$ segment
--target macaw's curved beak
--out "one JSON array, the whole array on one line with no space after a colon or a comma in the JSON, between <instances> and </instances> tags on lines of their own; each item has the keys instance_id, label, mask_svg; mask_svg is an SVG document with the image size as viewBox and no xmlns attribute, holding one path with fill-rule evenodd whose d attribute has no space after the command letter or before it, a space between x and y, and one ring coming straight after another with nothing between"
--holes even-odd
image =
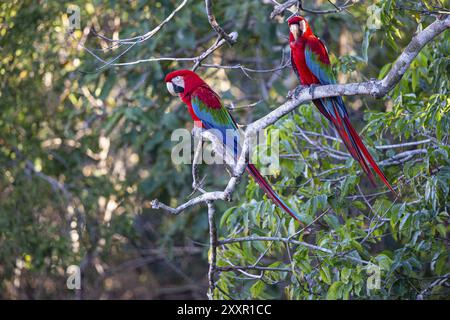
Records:
<instances>
[{"instance_id":1,"label":"macaw's curved beak","mask_svg":"<svg viewBox=\"0 0 450 320\"><path fill-rule=\"evenodd\" d=\"M178 86L169 81L170 82L166 82L167 89L171 95L176 96L180 93L182 93L184 92L184 88L180 86Z\"/></svg>"},{"instance_id":2,"label":"macaw's curved beak","mask_svg":"<svg viewBox=\"0 0 450 320\"><path fill-rule=\"evenodd\" d=\"M289 27L290 31L292 34L295 40L297 40L299 36L300 32L300 29L298 24L291 24Z\"/></svg>"}]
</instances>

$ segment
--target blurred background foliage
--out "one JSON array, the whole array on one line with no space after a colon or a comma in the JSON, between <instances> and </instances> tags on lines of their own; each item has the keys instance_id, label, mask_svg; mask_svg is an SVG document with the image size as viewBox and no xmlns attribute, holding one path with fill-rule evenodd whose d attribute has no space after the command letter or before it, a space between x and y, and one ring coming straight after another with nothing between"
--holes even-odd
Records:
<instances>
[{"instance_id":1,"label":"blurred background foliage","mask_svg":"<svg viewBox=\"0 0 450 320\"><path fill-rule=\"evenodd\" d=\"M186 201L192 191L190 166L172 164L170 133L177 128L193 128L185 106L168 95L163 84L164 74L179 68L192 68L191 62L150 62L95 71L102 64L79 45L96 49L95 53L106 60L116 57L124 48L105 49L109 44L88 32L92 29L114 39L141 35L156 26L182 2L171 0L145 1L5 1L0 6L0 298L127 299L206 298L208 261L208 225L205 207L195 207L176 217L151 208L150 201L155 198L174 206ZM397 199L380 185L373 189L313 105L303 105L271 127L281 130L281 172L270 180L279 192L309 221L317 220L310 228L294 238L331 251L327 253L302 246L267 241L226 244L218 249L219 266L258 264L289 271L222 272L217 279L216 298L350 299L371 298L447 298L449 270L448 232L450 100L449 96L450 34L447 30L421 52L396 88L382 101L360 96L346 98L351 120L401 196ZM424 12L449 5L441 1L379 1L359 1L341 13L324 15L306 14L315 33L327 44L340 83L383 77L411 37L435 19ZM243 66L256 69L278 68L288 58L288 29L283 16L271 20L272 1L226 1L214 2L214 13L225 30L239 32L238 42L232 47L225 45L208 58L204 63ZM198 68L198 72L219 94L242 126L284 103L287 92L298 84L289 67L275 72L245 74L239 69ZM258 236L289 237L302 228L268 201L252 180L244 179L231 203L217 202L219 238ZM216 36L208 23L203 0L190 0L157 35L130 50L118 61L127 62L153 57L195 57L214 43ZM206 190L222 189L229 176L224 167L201 166ZM368 265L351 261L348 256L380 266L381 289L367 290ZM82 269L82 290L66 289L66 268L74 263ZM69 34L66 29L69 3L80 7L81 29ZM328 1L303 1L304 7L312 9L333 9ZM376 12L380 12L379 29L367 29L366 23ZM383 149L378 146L417 141L424 143Z\"/></svg>"}]
</instances>

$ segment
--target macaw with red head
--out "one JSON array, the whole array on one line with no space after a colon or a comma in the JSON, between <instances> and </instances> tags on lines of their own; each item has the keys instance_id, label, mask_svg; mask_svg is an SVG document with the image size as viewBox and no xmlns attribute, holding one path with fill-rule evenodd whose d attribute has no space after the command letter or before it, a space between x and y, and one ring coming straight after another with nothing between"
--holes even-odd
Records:
<instances>
[{"instance_id":1,"label":"macaw with red head","mask_svg":"<svg viewBox=\"0 0 450 320\"><path fill-rule=\"evenodd\" d=\"M291 51L291 61L292 67L299 80L302 85L327 85L336 83L331 67L327 49L320 39L314 35L307 21L302 16L293 16L288 21L290 36L289 40ZM350 122L346 107L341 97L337 97L316 99L313 102L319 110L334 126L351 155L360 165L373 185L375 185L374 176L369 166L370 165L389 189L395 194L395 192L384 174L378 166Z\"/></svg>"},{"instance_id":2,"label":"macaw with red head","mask_svg":"<svg viewBox=\"0 0 450 320\"><path fill-rule=\"evenodd\" d=\"M218 133L219 137L225 146L231 149L235 158L238 158L239 142L240 137L237 124L228 111L222 104L219 97L196 73L189 70L178 70L168 74L165 78L166 85L169 92L175 96L179 96L186 105L195 125L199 126L205 129L216 129L212 131ZM301 222L300 216L287 205L273 189L253 164L248 163L246 167L247 172L253 177L270 199L282 209L298 221Z\"/></svg>"}]
</instances>

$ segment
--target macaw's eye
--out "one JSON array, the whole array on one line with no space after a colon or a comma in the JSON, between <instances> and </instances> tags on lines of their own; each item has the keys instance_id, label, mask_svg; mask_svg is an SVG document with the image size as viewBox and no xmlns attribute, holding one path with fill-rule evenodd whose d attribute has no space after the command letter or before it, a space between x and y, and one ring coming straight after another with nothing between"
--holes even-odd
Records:
<instances>
[{"instance_id":1,"label":"macaw's eye","mask_svg":"<svg viewBox=\"0 0 450 320\"><path fill-rule=\"evenodd\" d=\"M184 90L184 81L183 77L179 76L175 77L174 77L171 82L175 85L183 88Z\"/></svg>"},{"instance_id":2,"label":"macaw's eye","mask_svg":"<svg viewBox=\"0 0 450 320\"><path fill-rule=\"evenodd\" d=\"M176 95L184 92L184 87L185 87L183 78L179 76L178 76L176 77L175 77L170 81L166 83L167 88L170 94L176 96Z\"/></svg>"}]
</instances>

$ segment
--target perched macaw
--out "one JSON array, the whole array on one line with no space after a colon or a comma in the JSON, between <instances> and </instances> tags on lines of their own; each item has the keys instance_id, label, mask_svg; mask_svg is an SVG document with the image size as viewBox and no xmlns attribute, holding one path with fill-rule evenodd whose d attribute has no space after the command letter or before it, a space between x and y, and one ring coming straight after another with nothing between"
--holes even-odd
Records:
<instances>
[{"instance_id":1,"label":"perched macaw","mask_svg":"<svg viewBox=\"0 0 450 320\"><path fill-rule=\"evenodd\" d=\"M327 49L320 39L314 35L307 21L302 16L293 16L288 21L290 32L291 63L294 71L299 79L302 85L327 85L336 83L331 67ZM335 127L342 140L353 158L359 163L373 185L375 185L374 176L368 164L372 167L387 187L394 193L395 192L389 183L386 177L370 154L356 131L352 126L344 103L341 97L337 97L316 99L312 100L319 110Z\"/></svg>"},{"instance_id":2,"label":"perched macaw","mask_svg":"<svg viewBox=\"0 0 450 320\"><path fill-rule=\"evenodd\" d=\"M176 97L178 94L181 99L187 106L189 112L196 125L206 129L215 129L216 134L221 133L219 138L222 139L223 144L231 150L236 159L238 155L239 141L239 135L238 126L228 111L222 104L219 97L196 73L189 70L178 70L168 74L165 78L166 85L169 92ZM288 206L273 189L253 164L248 163L246 167L247 172L251 175L273 202L290 215L301 223L299 215Z\"/></svg>"}]
</instances>

